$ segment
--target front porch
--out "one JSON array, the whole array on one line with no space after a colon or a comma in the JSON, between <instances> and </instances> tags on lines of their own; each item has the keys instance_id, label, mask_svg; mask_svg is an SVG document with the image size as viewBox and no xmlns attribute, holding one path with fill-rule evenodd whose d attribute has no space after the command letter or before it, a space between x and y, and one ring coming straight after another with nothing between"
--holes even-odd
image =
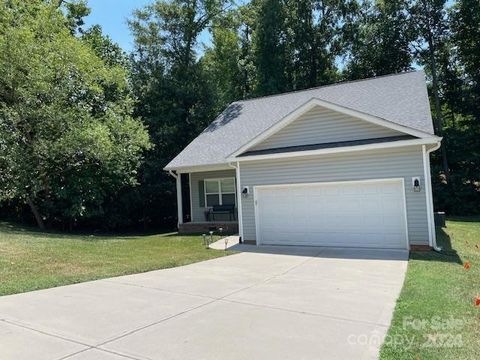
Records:
<instances>
[{"instance_id":1,"label":"front porch","mask_svg":"<svg viewBox=\"0 0 480 360\"><path fill-rule=\"evenodd\" d=\"M192 233L207 233L211 231L230 235L239 233L238 208L238 194L236 173L235 169L230 168L221 170L205 171L180 172L176 175L178 214L178 231L183 234Z\"/></svg>"}]
</instances>

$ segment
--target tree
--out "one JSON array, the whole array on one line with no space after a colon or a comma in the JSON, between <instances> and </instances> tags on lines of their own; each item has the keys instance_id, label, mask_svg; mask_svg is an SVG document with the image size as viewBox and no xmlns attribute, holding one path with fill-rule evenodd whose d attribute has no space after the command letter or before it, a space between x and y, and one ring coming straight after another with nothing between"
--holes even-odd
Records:
<instances>
[{"instance_id":1,"label":"tree","mask_svg":"<svg viewBox=\"0 0 480 360\"><path fill-rule=\"evenodd\" d=\"M258 10L253 40L254 48L254 52L257 74L256 95L266 95L278 93L288 90L285 71L286 59L286 53L285 44L286 38L285 25L286 17L284 5L282 0L258 0Z\"/></svg>"},{"instance_id":2,"label":"tree","mask_svg":"<svg viewBox=\"0 0 480 360\"><path fill-rule=\"evenodd\" d=\"M219 20L213 25L211 30L212 40L212 46L206 50L201 60L206 72L208 73L213 89L215 89L217 102L216 109L220 113L228 104L245 96L244 81L244 70L241 63L242 49L242 44L240 34L241 19L239 11L231 11Z\"/></svg>"},{"instance_id":3,"label":"tree","mask_svg":"<svg viewBox=\"0 0 480 360\"><path fill-rule=\"evenodd\" d=\"M300 89L317 86L318 66L319 59L317 51L316 36L314 21L314 4L312 0L286 0L286 12L287 14L285 22L286 32L286 49L287 57L285 70L287 75L288 81L293 89Z\"/></svg>"},{"instance_id":4,"label":"tree","mask_svg":"<svg viewBox=\"0 0 480 360\"><path fill-rule=\"evenodd\" d=\"M253 86L256 80L256 70L254 62L255 60L252 51L252 31L256 17L256 8L250 3L228 11L224 15L217 18L213 23L210 30L212 37L212 46L206 49L201 61L212 83L212 87L216 93L216 112L220 112L230 103L234 101L252 96L253 90Z\"/></svg>"},{"instance_id":5,"label":"tree","mask_svg":"<svg viewBox=\"0 0 480 360\"><path fill-rule=\"evenodd\" d=\"M119 66L125 69L128 69L130 64L129 59L127 55L118 44L114 43L109 36L105 36L102 32L102 28L98 25L95 25L85 31L83 31L80 38L89 46L92 48L96 55L102 59L108 66Z\"/></svg>"},{"instance_id":6,"label":"tree","mask_svg":"<svg viewBox=\"0 0 480 360\"><path fill-rule=\"evenodd\" d=\"M453 41L458 50L459 63L464 67L465 75L465 82L469 87L469 97L467 101L467 105L464 110L465 112L475 116L477 119L477 123L480 127L480 31L480 2L473 0L459 0L453 9L452 19Z\"/></svg>"},{"instance_id":7,"label":"tree","mask_svg":"<svg viewBox=\"0 0 480 360\"><path fill-rule=\"evenodd\" d=\"M140 200L144 211L142 218L144 225L174 216L174 206L164 206L174 204L174 185L169 176L161 169L184 147L205 128L215 115L216 98L203 63L198 60L197 54L198 38L201 33L209 28L215 20L225 12L228 2L216 0L174 0L172 1L157 1L153 4L135 12L134 16L129 23L135 39L135 46L132 56L132 84L137 97L136 115L140 116L148 127L155 146L147 155L145 166L141 170L142 182Z\"/></svg>"},{"instance_id":8,"label":"tree","mask_svg":"<svg viewBox=\"0 0 480 360\"><path fill-rule=\"evenodd\" d=\"M346 18L356 8L356 2L352 0L347 1L331 0L262 0L253 3L257 5L257 14L253 34L257 74L257 95L271 94L285 91L302 89L332 83L337 77L336 56L340 54L341 48L338 43L338 35Z\"/></svg>"},{"instance_id":9,"label":"tree","mask_svg":"<svg viewBox=\"0 0 480 360\"><path fill-rule=\"evenodd\" d=\"M358 79L395 73L410 70L413 58L411 51L411 44L414 39L414 35L411 23L411 18L408 12L408 1L396 0L392 1L376 1L372 3L368 1L353 9L353 17L345 23L343 34L343 44L347 50L345 72L347 79Z\"/></svg>"},{"instance_id":10,"label":"tree","mask_svg":"<svg viewBox=\"0 0 480 360\"><path fill-rule=\"evenodd\" d=\"M78 33L82 34L83 32L84 18L89 15L91 11L87 4L87 0L78 0L71 1L61 0L57 0L57 7L64 9L66 25L70 31L73 36ZM52 5L56 4L54 0L46 0L48 4L49 1Z\"/></svg>"},{"instance_id":11,"label":"tree","mask_svg":"<svg viewBox=\"0 0 480 360\"><path fill-rule=\"evenodd\" d=\"M442 98L443 124L443 137L448 140L448 162L450 174L448 184L440 179L434 182L437 206L451 214L468 215L480 213L480 159L478 155L480 150L480 72L478 64L480 64L480 5L479 1L460 0L452 7L449 18L449 22L451 34L442 47L438 63L439 92Z\"/></svg>"},{"instance_id":12,"label":"tree","mask_svg":"<svg viewBox=\"0 0 480 360\"><path fill-rule=\"evenodd\" d=\"M108 65L94 53L92 49L71 34L64 14L54 2L14 0L0 3L0 200L14 199L29 205L39 227L44 228L44 221L59 222L66 220L71 224L78 220L91 217L102 212L102 207L106 200L125 188L137 184L136 171L142 159L142 152L150 146L147 132L141 123L132 117L132 102L126 80L126 73L121 67Z\"/></svg>"},{"instance_id":13,"label":"tree","mask_svg":"<svg viewBox=\"0 0 480 360\"><path fill-rule=\"evenodd\" d=\"M438 67L439 58L447 41L449 34L446 5L446 0L417 0L412 6L410 11L413 19L413 25L417 34L416 57L421 64L425 65L430 73L432 81L432 92L434 104L434 116L436 133L441 137L443 132L443 120L439 88ZM441 148L443 172L447 182L450 174L447 157L447 146L448 142L445 138Z\"/></svg>"}]
</instances>

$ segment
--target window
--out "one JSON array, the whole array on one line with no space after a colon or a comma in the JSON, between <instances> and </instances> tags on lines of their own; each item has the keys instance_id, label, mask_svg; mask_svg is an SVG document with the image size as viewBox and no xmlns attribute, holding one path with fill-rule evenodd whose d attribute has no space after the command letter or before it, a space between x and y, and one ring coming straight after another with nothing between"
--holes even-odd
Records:
<instances>
[{"instance_id":1,"label":"window","mask_svg":"<svg viewBox=\"0 0 480 360\"><path fill-rule=\"evenodd\" d=\"M222 179L205 179L204 183L205 185L205 201L206 207L211 207L215 205L235 205L236 201L235 184L235 178L224 178Z\"/></svg>"}]
</instances>

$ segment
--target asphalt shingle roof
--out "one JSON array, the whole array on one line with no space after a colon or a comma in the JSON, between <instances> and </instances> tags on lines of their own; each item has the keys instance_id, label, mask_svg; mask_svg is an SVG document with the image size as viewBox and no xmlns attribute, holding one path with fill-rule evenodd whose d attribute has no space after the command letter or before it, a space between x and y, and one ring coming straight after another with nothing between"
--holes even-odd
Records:
<instances>
[{"instance_id":1,"label":"asphalt shingle roof","mask_svg":"<svg viewBox=\"0 0 480 360\"><path fill-rule=\"evenodd\" d=\"M419 71L405 73L349 82L345 82L311 89L235 102L229 105L208 127L164 168L168 170L185 167L224 164L228 156L276 123L282 120L288 114L314 98L326 101L384 119L388 121L430 134L434 133L429 104L424 71Z\"/></svg>"}]
</instances>

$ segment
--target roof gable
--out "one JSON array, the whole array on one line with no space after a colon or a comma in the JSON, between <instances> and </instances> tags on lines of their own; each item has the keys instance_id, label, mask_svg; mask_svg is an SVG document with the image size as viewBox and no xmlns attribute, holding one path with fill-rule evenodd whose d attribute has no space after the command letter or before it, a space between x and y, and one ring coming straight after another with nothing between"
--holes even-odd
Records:
<instances>
[{"instance_id":1,"label":"roof gable","mask_svg":"<svg viewBox=\"0 0 480 360\"><path fill-rule=\"evenodd\" d=\"M392 137L404 134L399 131L379 125L368 122L364 120L317 105L312 108L276 132L259 143L250 148L251 151L293 146L321 144L336 142Z\"/></svg>"},{"instance_id":2,"label":"roof gable","mask_svg":"<svg viewBox=\"0 0 480 360\"><path fill-rule=\"evenodd\" d=\"M260 98L235 102L226 108L222 114L181 152L178 156L167 165L166 169L173 169L185 167L210 165L226 163L228 157L295 111L300 108L312 99L317 99L324 102L383 120L397 126L419 132L433 135L433 129L426 86L424 73L419 71L352 82L343 83L302 91Z\"/></svg>"},{"instance_id":3,"label":"roof gable","mask_svg":"<svg viewBox=\"0 0 480 360\"><path fill-rule=\"evenodd\" d=\"M242 147L231 155L238 155L246 151L252 151L284 147L329 143L399 136L407 134L419 136L425 135L421 132L414 131L410 129L391 124L380 119L372 118L360 113L329 104L317 99L312 99L267 130Z\"/></svg>"}]
</instances>

